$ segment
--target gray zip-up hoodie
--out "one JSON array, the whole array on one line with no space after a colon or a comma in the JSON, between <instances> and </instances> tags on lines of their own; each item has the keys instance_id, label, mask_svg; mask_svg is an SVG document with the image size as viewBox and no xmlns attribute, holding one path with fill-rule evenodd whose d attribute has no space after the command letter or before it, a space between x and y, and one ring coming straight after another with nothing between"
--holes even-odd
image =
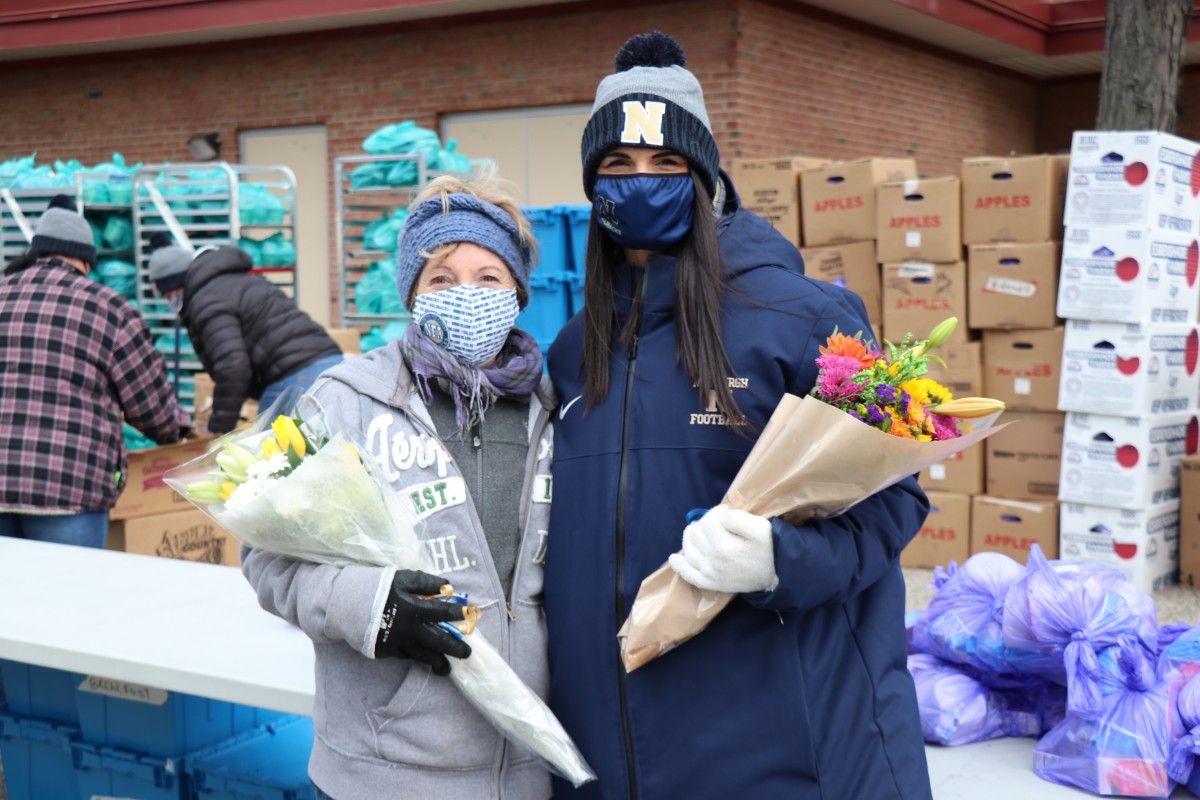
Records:
<instances>
[{"instance_id":1,"label":"gray zip-up hoodie","mask_svg":"<svg viewBox=\"0 0 1200 800\"><path fill-rule=\"evenodd\" d=\"M544 800L552 794L548 774L529 752L507 742L464 698L450 680L433 674L428 666L409 660L374 657L374 644L394 569L358 566L339 568L302 562L243 547L242 569L265 609L299 626L315 643L316 681L313 717L315 740L308 773L315 783L336 800ZM482 607L481 630L529 687L545 699L548 687L542 584L551 491L552 433L548 414L554 403L547 379L530 402L530 449L526 459L520 527L521 536L510 596L506 598L477 514L459 470L440 439L395 343L326 371L310 391L324 409L333 431L360 432L376 465L397 492L425 521L424 536L433 571Z\"/></svg>"}]
</instances>

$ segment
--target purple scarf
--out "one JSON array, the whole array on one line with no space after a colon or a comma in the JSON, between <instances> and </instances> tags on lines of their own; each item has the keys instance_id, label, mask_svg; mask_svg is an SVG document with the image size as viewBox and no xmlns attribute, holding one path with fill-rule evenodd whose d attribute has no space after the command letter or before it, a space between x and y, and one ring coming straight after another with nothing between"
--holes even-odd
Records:
<instances>
[{"instance_id":1,"label":"purple scarf","mask_svg":"<svg viewBox=\"0 0 1200 800\"><path fill-rule=\"evenodd\" d=\"M490 365L480 368L471 367L425 336L418 325L410 323L400 344L401 351L415 378L419 391L427 404L432 398L429 381L443 377L452 385L457 429L454 435L461 437L470 426L483 420L485 413L499 397L528 397L538 388L542 376L543 356L540 348L531 335L517 328L513 329L496 359Z\"/></svg>"}]
</instances>

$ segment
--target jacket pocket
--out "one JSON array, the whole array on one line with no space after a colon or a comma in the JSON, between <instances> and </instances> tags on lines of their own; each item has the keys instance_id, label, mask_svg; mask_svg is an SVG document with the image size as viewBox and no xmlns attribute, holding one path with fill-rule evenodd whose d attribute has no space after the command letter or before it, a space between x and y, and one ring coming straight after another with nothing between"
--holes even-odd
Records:
<instances>
[{"instance_id":1,"label":"jacket pocket","mask_svg":"<svg viewBox=\"0 0 1200 800\"><path fill-rule=\"evenodd\" d=\"M450 677L436 676L428 665L412 662L398 689L386 705L366 712L374 734L376 756L387 761L425 768L455 770L480 768L498 764L500 745L499 733L469 703ZM494 604L490 604L484 615L498 613ZM495 644L496 636L488 638Z\"/></svg>"}]
</instances>

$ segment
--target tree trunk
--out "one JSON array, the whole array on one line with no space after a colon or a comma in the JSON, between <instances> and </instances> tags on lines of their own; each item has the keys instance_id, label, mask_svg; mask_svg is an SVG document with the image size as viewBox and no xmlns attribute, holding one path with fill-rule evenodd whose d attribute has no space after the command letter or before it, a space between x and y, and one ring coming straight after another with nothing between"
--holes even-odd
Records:
<instances>
[{"instance_id":1,"label":"tree trunk","mask_svg":"<svg viewBox=\"0 0 1200 800\"><path fill-rule=\"evenodd\" d=\"M1155 130L1173 132L1177 121L1183 51L1194 0L1107 0L1104 66L1100 90L1100 104L1096 126L1098 130Z\"/></svg>"}]
</instances>

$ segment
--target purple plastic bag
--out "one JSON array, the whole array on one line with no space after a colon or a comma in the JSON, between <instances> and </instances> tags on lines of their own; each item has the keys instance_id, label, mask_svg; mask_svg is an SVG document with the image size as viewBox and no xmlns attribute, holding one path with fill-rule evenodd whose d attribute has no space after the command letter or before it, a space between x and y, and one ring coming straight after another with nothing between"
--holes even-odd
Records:
<instances>
[{"instance_id":1,"label":"purple plastic bag","mask_svg":"<svg viewBox=\"0 0 1200 800\"><path fill-rule=\"evenodd\" d=\"M1172 744L1168 763L1168 774L1170 778L1181 783L1186 783L1190 792L1200 797L1200 770L1195 769L1195 759L1200 753L1200 677L1194 677L1185 683L1178 693L1175 710L1177 719L1186 732Z\"/></svg>"},{"instance_id":2,"label":"purple plastic bag","mask_svg":"<svg viewBox=\"0 0 1200 800\"><path fill-rule=\"evenodd\" d=\"M1034 770L1041 777L1056 783L1080 787L1095 794L1158 798L1167 798L1175 786L1166 769L1172 741L1170 713L1166 685L1156 679L1152 659L1137 637L1125 635L1118 644L1099 654L1096 681L1102 699L1099 713L1092 716L1069 711L1065 720L1044 736L1034 748Z\"/></svg>"},{"instance_id":3,"label":"purple plastic bag","mask_svg":"<svg viewBox=\"0 0 1200 800\"><path fill-rule=\"evenodd\" d=\"M1122 636L1133 636L1148 656L1158 652L1157 612L1153 600L1129 582L1119 570L1099 564L1076 562L1048 562L1036 542L1031 548L1025 576L1011 586L1005 598L1003 633L1007 660L1015 672L1043 677L1068 686L1068 710L1094 716L1101 708L1097 652L1116 644Z\"/></svg>"},{"instance_id":4,"label":"purple plastic bag","mask_svg":"<svg viewBox=\"0 0 1200 800\"><path fill-rule=\"evenodd\" d=\"M931 654L948 661L973 667L979 670L1005 674L1012 671L1006 657L1002 622L1005 597L1009 589L1025 572L1025 568L1013 559L998 553L979 553L969 558L962 566L952 570L941 583L927 610L914 627L912 644L916 651Z\"/></svg>"},{"instance_id":5,"label":"purple plastic bag","mask_svg":"<svg viewBox=\"0 0 1200 800\"><path fill-rule=\"evenodd\" d=\"M984 676L967 667L949 663L929 654L919 653L908 656L908 665L916 686L923 735L926 742L948 746L955 746L1005 737L1040 736L1046 728L1045 711L1054 709L1053 690L1046 692L1047 685L1038 679L1013 680L1008 688L991 687L985 683Z\"/></svg>"}]
</instances>

